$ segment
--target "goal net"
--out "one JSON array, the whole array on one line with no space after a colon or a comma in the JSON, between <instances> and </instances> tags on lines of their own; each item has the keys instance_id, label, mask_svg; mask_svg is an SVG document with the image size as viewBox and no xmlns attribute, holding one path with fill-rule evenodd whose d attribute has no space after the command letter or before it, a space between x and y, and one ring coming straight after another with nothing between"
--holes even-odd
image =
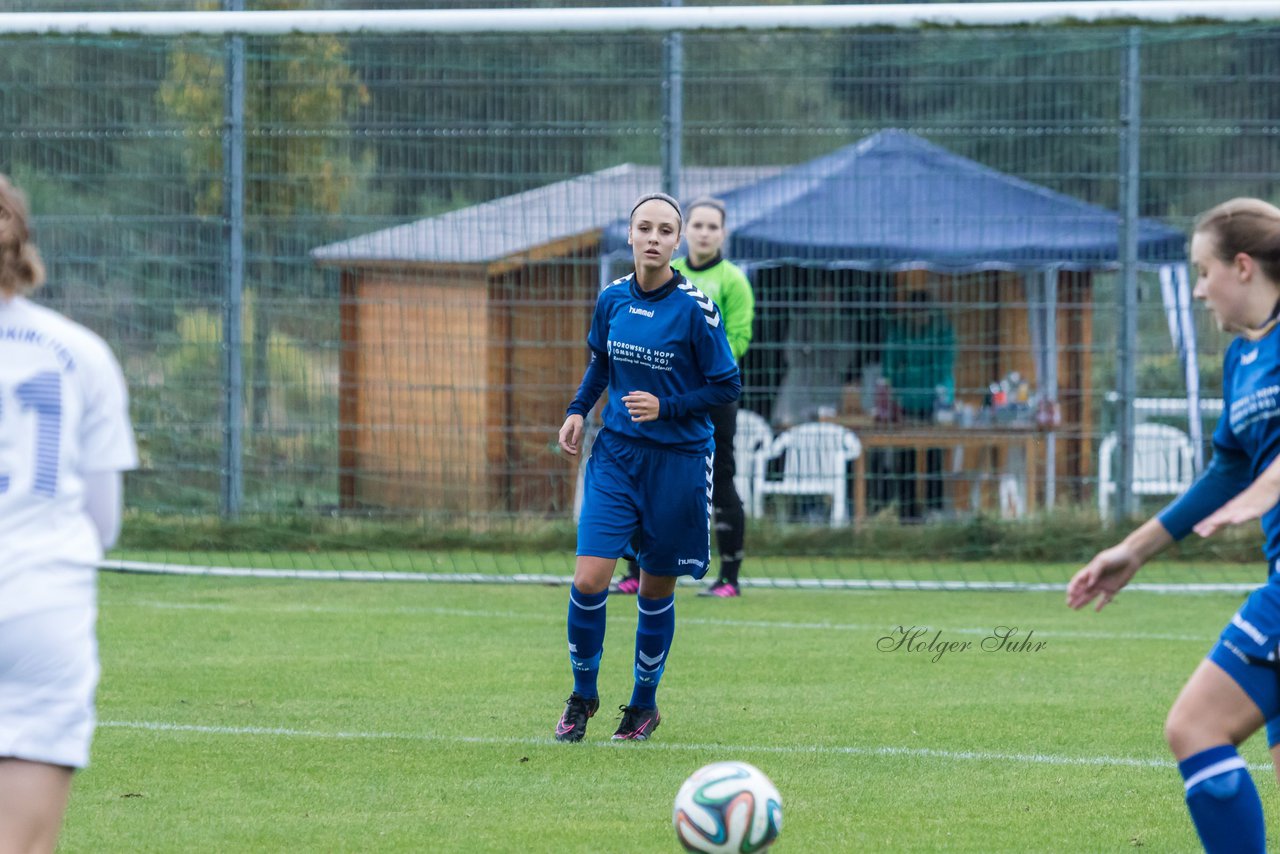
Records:
<instances>
[{"instance_id":1,"label":"goal net","mask_svg":"<svg viewBox=\"0 0 1280 854\"><path fill-rule=\"evenodd\" d=\"M127 479L128 518L115 564L415 574L420 577L562 579L571 572L580 469L555 450L556 433L587 363L586 332L601 285L631 270L624 220L636 195L657 189L726 201L727 257L746 271L756 297L752 340L743 358L736 483L747 510L747 576L767 583L840 586L1050 583L1126 530L1115 508L1145 516L1178 493L1204 464L1218 414L1224 337L1189 307L1184 235L1195 213L1236 194L1277 199L1280 32L1252 3L1218 3L1219 22L1180 23L1186 3L1125 3L1147 18L1116 21L1107 3L977 4L918 6L550 10L81 14L0 15L4 169L30 196L50 282L38 298L101 333L119 354L130 385L143 465ZM1160 579L1196 582L1207 563L1240 562L1227 581L1255 578L1260 537L1251 530L1187 547ZM798 427L818 423L849 431L853 446L797 446Z\"/></svg>"}]
</instances>

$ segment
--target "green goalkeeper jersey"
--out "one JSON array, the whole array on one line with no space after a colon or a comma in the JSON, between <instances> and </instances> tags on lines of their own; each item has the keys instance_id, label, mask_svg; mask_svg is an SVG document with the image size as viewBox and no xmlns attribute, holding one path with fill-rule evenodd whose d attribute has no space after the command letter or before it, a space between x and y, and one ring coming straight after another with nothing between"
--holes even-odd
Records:
<instances>
[{"instance_id":1,"label":"green goalkeeper jersey","mask_svg":"<svg viewBox=\"0 0 1280 854\"><path fill-rule=\"evenodd\" d=\"M717 305L723 318L725 330L734 360L741 360L752 339L754 312L754 296L751 284L742 270L718 254L704 267L695 267L686 256L672 261L672 267L681 273L699 290L711 298Z\"/></svg>"}]
</instances>

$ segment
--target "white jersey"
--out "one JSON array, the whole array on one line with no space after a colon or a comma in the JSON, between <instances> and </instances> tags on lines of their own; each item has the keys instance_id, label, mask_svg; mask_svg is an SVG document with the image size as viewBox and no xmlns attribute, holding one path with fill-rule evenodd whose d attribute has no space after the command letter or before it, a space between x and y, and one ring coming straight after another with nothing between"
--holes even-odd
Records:
<instances>
[{"instance_id":1,"label":"white jersey","mask_svg":"<svg viewBox=\"0 0 1280 854\"><path fill-rule=\"evenodd\" d=\"M119 364L105 342L96 334L55 312L19 296L8 300L0 299L0 619L62 604L65 582L52 581L72 570L91 586L95 564L103 557L99 535L84 506L85 474L131 470L137 466L137 451L128 416L127 391Z\"/></svg>"}]
</instances>

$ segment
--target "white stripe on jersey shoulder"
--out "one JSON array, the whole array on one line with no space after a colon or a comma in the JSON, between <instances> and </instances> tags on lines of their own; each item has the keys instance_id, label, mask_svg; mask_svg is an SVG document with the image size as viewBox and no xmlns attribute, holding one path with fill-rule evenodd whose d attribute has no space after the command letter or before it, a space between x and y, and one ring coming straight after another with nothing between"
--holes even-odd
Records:
<instances>
[{"instance_id":1,"label":"white stripe on jersey shoulder","mask_svg":"<svg viewBox=\"0 0 1280 854\"><path fill-rule=\"evenodd\" d=\"M686 279L677 285L678 289L692 297L702 311L707 324L713 328L719 327L721 322L720 314L718 308L712 299L707 296Z\"/></svg>"},{"instance_id":2,"label":"white stripe on jersey shoulder","mask_svg":"<svg viewBox=\"0 0 1280 854\"><path fill-rule=\"evenodd\" d=\"M614 280L604 287L604 289L618 285L628 283L634 278L634 272Z\"/></svg>"}]
</instances>

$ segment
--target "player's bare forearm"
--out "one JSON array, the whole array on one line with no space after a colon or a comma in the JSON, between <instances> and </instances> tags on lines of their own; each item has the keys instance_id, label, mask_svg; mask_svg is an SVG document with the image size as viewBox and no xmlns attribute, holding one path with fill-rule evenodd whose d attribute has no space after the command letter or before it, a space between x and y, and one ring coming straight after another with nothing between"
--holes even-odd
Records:
<instances>
[{"instance_id":1,"label":"player's bare forearm","mask_svg":"<svg viewBox=\"0 0 1280 854\"><path fill-rule=\"evenodd\" d=\"M1143 564L1172 544L1174 540L1166 527L1156 518L1152 518L1125 537L1121 544L1131 550L1135 557Z\"/></svg>"},{"instance_id":2,"label":"player's bare forearm","mask_svg":"<svg viewBox=\"0 0 1280 854\"><path fill-rule=\"evenodd\" d=\"M1224 527L1246 523L1260 518L1272 509L1280 499L1280 455L1243 491L1194 526L1193 530L1202 537L1208 537Z\"/></svg>"},{"instance_id":3,"label":"player's bare forearm","mask_svg":"<svg viewBox=\"0 0 1280 854\"><path fill-rule=\"evenodd\" d=\"M1096 600L1096 611L1104 608L1148 560L1173 542L1173 537L1157 518L1153 518L1134 531L1118 544L1100 552L1069 581L1067 588L1067 605L1076 610Z\"/></svg>"}]
</instances>

